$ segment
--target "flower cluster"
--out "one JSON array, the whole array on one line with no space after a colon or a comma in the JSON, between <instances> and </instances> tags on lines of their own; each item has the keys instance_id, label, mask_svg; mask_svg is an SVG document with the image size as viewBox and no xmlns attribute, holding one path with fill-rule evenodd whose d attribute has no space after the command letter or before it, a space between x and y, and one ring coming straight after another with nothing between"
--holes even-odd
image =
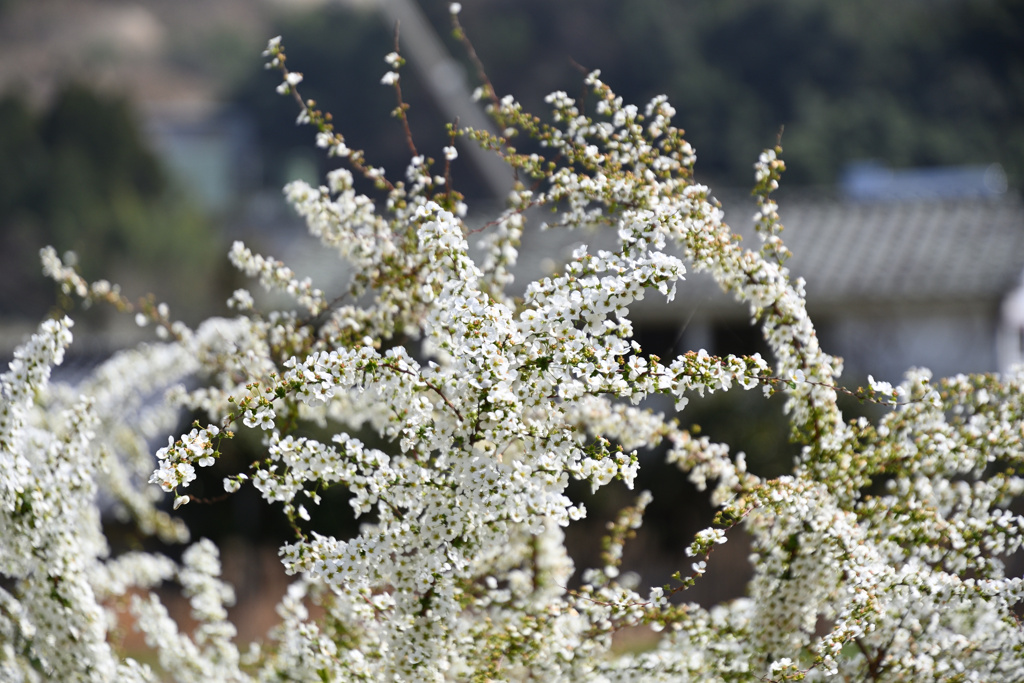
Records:
<instances>
[{"instance_id":1,"label":"flower cluster","mask_svg":"<svg viewBox=\"0 0 1024 683\"><path fill-rule=\"evenodd\" d=\"M230 260L241 271L292 302L281 310L262 311L248 290L236 290L229 303L238 317L209 319L192 331L155 305L139 321L157 320L171 340L118 354L76 387L50 386L49 375L70 342L70 320L48 321L17 353L0 382L0 573L0 676L7 680L156 680L157 672L116 652L108 643L111 604L126 600L166 676L178 681L391 680L689 681L700 680L1023 680L1024 631L1018 620L1024 580L1006 574L1006 557L1022 548L1024 521L1011 505L1024 493L1024 375L958 377L937 381L915 370L897 388L872 380L869 396L888 410L878 422L845 419L837 400L842 363L822 350L807 312L803 281L791 277L773 192L784 169L778 149L765 152L755 166L758 248L743 247L708 189L693 180L694 155L663 96L640 107L623 102L595 71L585 80L595 99L591 111L563 92L552 93L550 123L483 88L502 134L450 128L502 156L519 178L503 213L482 228L480 251L471 250L464 199L411 143L411 163L400 179L370 165L298 91L302 75L288 70L280 38L264 52L322 148L347 162L319 187L293 182L285 192L314 237L348 264L349 283L330 296L284 264L235 243ZM250 482L268 503L282 503L297 535L279 551L286 570L295 577L267 643L240 654L226 608L232 601L215 546L204 539L185 551L182 566L143 553L111 557L102 534L97 500L101 492L144 532L183 537L181 527L156 505L160 488L184 506L198 471L220 458L220 443L242 429L258 435L267 456L223 482L228 495ZM601 565L579 572L565 549L564 529L588 513L569 493L569 483L634 485L643 452L661 448L719 510L715 525L694 536L675 584L644 589L620 564L653 496L645 491L609 525ZM700 348L663 360L638 344L630 315L636 301L685 293L689 271L709 272L724 290L749 305L773 356L715 356ZM694 396L749 389L783 393L799 455L789 475L767 480L748 471L744 455L685 429L654 405L684 410ZM523 228L536 206L552 210L547 230L605 230L614 240L605 249L576 248L554 272L511 293ZM740 526L751 536L753 577L746 598L707 608L679 599L706 574L708 557ZM310 513L331 487L345 489L361 528L349 539L319 532ZM91 285L46 249L43 267L71 295L121 301L112 285ZM183 586L196 626L186 634L149 588L171 578ZM614 634L639 625L663 634L655 648L635 654L612 650ZM206 416L157 451L155 472L145 444L171 429L180 407ZM397 114L405 124L396 50L383 81L399 94ZM512 145L513 133L532 138L538 151L523 154ZM357 192L356 174L372 182L382 197ZM444 149L445 165L460 161L452 140Z\"/></svg>"}]
</instances>

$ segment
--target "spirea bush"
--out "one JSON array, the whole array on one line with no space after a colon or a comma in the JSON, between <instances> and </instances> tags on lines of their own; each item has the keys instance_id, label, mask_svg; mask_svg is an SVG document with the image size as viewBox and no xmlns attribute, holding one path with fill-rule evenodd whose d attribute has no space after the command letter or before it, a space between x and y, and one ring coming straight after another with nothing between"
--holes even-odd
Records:
<instances>
[{"instance_id":1,"label":"spirea bush","mask_svg":"<svg viewBox=\"0 0 1024 683\"><path fill-rule=\"evenodd\" d=\"M640 107L624 103L595 72L586 77L588 106L556 91L546 120L534 116L484 82L480 92L502 134L450 128L443 161L428 159L415 151L402 179L375 167L298 91L301 81L276 38L265 54L323 150L347 162L318 187L295 181L285 191L317 240L351 266L348 289L326 293L282 263L236 242L229 257L240 271L295 302L281 310L258 310L249 291L238 290L228 302L235 314L190 327L172 320L167 307L145 302L133 312L159 339L113 356L75 386L48 381L72 340L69 318L47 320L16 354L1 382L0 445L0 679L7 681L543 681L1024 680L1024 632L1018 619L1023 580L1005 575L1004 560L1021 546L1022 519L1009 508L1024 490L1024 373L934 379L915 369L896 388L879 382L852 393L838 384L842 363L821 348L805 306L804 282L789 273L773 191L784 167L776 148L755 163L758 244L747 248L731 231L710 191L692 178L695 157L663 96ZM169 508L187 504L196 471L217 462L224 442L244 429L262 435L263 459L224 481L227 493L251 485L293 520L297 535L279 551L293 582L278 608L281 621L261 644L240 652L226 609L232 600L214 543L201 539L186 550L180 563L140 551L112 556L101 525L99 499L144 533L184 542L188 533ZM650 494L643 492L610 524L600 567L577 568L565 550L563 530L588 512L566 494L570 482L633 484L644 451L656 448L708 495L718 511L714 525L694 536L673 584L648 588L620 569L623 545L641 523ZM726 292L749 305L773 356L713 356L702 350L661 359L635 341L629 307L641 298L685 296L687 272L709 272ZM682 428L674 416L653 411L647 397L670 397L680 412L691 397L727 391L783 392L798 456L789 474L769 480L748 472L743 455ZM613 249L577 248L558 271L510 294L525 218L534 207L551 210L548 230L606 230L617 236ZM465 200L450 183L457 141L493 149L516 173L506 210L478 231L467 228ZM709 554L743 529L752 537L752 578L745 597L707 609L687 600L687 590L702 580ZM368 520L351 539L301 530L329 487L348 489L354 516ZM51 250L43 250L44 270L71 296L131 308L115 285L87 282ZM128 609L155 654L142 665L110 645L118 609ZM152 590L167 581L179 583L197 626L184 633ZM651 650L625 654L611 648L615 633L641 624L661 633ZM885 406L880 420L845 420L836 399L845 392ZM405 123L398 52L381 80L398 92L397 117ZM187 432L167 437L186 410L206 417ZM357 177L372 180L378 194L357 192ZM532 153L516 151L513 135L532 141ZM354 436L376 433L387 453Z\"/></svg>"}]
</instances>

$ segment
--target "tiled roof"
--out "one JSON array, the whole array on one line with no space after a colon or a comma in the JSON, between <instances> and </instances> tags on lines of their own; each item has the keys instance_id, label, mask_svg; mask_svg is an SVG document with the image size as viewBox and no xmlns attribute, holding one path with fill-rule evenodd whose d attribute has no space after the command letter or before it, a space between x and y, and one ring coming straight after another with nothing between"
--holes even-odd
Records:
<instances>
[{"instance_id":1,"label":"tiled roof","mask_svg":"<svg viewBox=\"0 0 1024 683\"><path fill-rule=\"evenodd\" d=\"M1024 206L1016 197L1008 199L913 202L794 202L782 205L779 212L786 227L782 236L794 255L789 264L793 272L806 277L809 301L849 302L854 300L869 301L997 300L1017 283L1024 268Z\"/></svg>"}]
</instances>

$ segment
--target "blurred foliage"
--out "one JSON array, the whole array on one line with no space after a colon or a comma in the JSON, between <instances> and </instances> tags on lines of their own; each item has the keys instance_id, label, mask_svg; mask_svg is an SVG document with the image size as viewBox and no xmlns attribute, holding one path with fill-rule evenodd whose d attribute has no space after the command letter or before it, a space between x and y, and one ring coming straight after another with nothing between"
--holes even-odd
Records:
<instances>
[{"instance_id":1,"label":"blurred foliage","mask_svg":"<svg viewBox=\"0 0 1024 683\"><path fill-rule=\"evenodd\" d=\"M600 68L603 77L625 100L640 103L666 92L698 153L698 171L705 180L747 186L751 181L751 164L761 149L772 145L783 125L789 184L831 184L848 161L876 157L893 166L1002 162L1014 187L1024 188L1024 4L1018 0L949 0L942 2L878 0L838 3L792 0L768 3L751 0L594 0L551 3L538 0L496 0L466 4L461 18L500 94L513 92L529 107L539 108L542 96L553 89L571 90L579 80L570 58L588 70ZM435 18L440 29L447 21L439 12Z\"/></svg>"},{"instance_id":2,"label":"blurred foliage","mask_svg":"<svg viewBox=\"0 0 1024 683\"><path fill-rule=\"evenodd\" d=\"M0 98L0 251L4 256L0 277L0 315L40 316L51 302L50 289L41 285L40 265L35 255L42 246L53 245L60 252L75 251L84 274L91 279L108 278L132 287L154 287L157 297L199 313L209 295L210 277L218 249L210 247L216 241L208 219L175 188L148 145L128 103L75 84L64 87L45 110L35 111L16 92Z\"/></svg>"},{"instance_id":3,"label":"blurred foliage","mask_svg":"<svg viewBox=\"0 0 1024 683\"><path fill-rule=\"evenodd\" d=\"M512 92L529 110L544 113L543 96L556 89L582 94L580 70L601 69L603 78L627 101L642 103L664 91L678 111L677 119L698 151L698 175L703 182L744 186L751 184L751 165L761 150L774 144L783 125L788 168L787 185L830 185L852 159L878 158L893 167L1000 162L1007 171L1012 188L1024 189L1024 3L1017 0L864 0L842 3L790 0L768 3L750 0L586 0L491 0L464 4L461 19L500 95ZM335 115L343 132L357 145L368 150L370 160L393 171L403 168L407 155L397 123L382 125L378 114L394 107L393 94L378 83L385 70L382 57L391 47L390 30L375 14L332 6L279 24L294 69L306 72L305 93ZM239 89L235 99L257 109L271 186L283 183L281 159L308 145L309 133L279 125L295 118L291 103L274 95L271 77L254 71ZM425 131L416 141L435 140L439 120L410 65L402 72L405 97L413 105L411 121ZM424 1L422 5L442 37L451 34L446 2ZM449 39L451 54L463 59L463 48Z\"/></svg>"}]
</instances>

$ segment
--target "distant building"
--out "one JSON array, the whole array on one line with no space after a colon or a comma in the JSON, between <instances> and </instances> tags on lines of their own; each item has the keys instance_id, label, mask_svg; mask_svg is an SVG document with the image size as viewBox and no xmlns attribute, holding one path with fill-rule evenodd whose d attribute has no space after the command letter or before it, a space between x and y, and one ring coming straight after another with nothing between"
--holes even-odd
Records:
<instances>
[{"instance_id":1,"label":"distant building","mask_svg":"<svg viewBox=\"0 0 1024 683\"><path fill-rule=\"evenodd\" d=\"M1000 164L930 167L893 170L876 161L851 162L847 167L840 180L840 191L845 198L856 201L906 201L993 198L999 197L1006 193L1008 184L1005 172Z\"/></svg>"},{"instance_id":2,"label":"distant building","mask_svg":"<svg viewBox=\"0 0 1024 683\"><path fill-rule=\"evenodd\" d=\"M1020 343L1013 350L997 341L1014 330L1024 329L1024 314L1011 315L1004 304L1012 297L1024 270L1024 207L1018 197L997 197L864 203L804 201L782 206L780 212L786 227L783 236L794 255L790 267L807 280L808 306L826 350L844 357L849 373L896 379L910 366L929 366L937 375L1004 370L1012 363L1024 360Z\"/></svg>"}]
</instances>

